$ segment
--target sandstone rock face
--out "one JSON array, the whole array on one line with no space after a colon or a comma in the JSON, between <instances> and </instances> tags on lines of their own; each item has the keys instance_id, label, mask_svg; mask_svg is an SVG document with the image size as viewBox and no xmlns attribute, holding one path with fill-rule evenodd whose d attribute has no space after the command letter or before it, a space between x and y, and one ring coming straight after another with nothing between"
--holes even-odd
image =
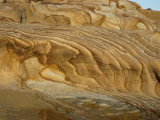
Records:
<instances>
[{"instance_id":1,"label":"sandstone rock face","mask_svg":"<svg viewBox=\"0 0 160 120\"><path fill-rule=\"evenodd\" d=\"M24 4L23 0L19 1L15 1L14 0L14 5L7 6L9 5L2 5L0 14L1 16L2 21L7 21L8 20L16 22L27 23L39 23L57 25L62 25L83 26L90 26L103 27L108 29L125 30L150 30L154 31L158 29L157 27L157 23L159 20L154 17L150 17L149 14L153 16L159 16L159 12L154 12L147 10L141 10L139 5L136 4L125 0L119 0L115 1L109 0L70 0L53 0L46 1L48 0L33 2L35 1L30 1L30 4L25 3ZM13 1L9 1L7 2L12 3ZM154 15L151 14L153 13Z\"/></svg>"},{"instance_id":2,"label":"sandstone rock face","mask_svg":"<svg viewBox=\"0 0 160 120\"><path fill-rule=\"evenodd\" d=\"M97 92L125 99L136 106L154 110L157 115L159 115L160 107L160 25L159 11L144 10L138 5L136 3L125 0L54 0L28 1L20 0L18 1L8 1L8 3L1 3L0 6L0 68L0 87L5 88L31 88L45 93L47 91L54 91L54 88L48 88L49 84L52 83L65 84L69 86L80 87ZM58 88L63 91L63 87Z\"/></svg>"}]
</instances>

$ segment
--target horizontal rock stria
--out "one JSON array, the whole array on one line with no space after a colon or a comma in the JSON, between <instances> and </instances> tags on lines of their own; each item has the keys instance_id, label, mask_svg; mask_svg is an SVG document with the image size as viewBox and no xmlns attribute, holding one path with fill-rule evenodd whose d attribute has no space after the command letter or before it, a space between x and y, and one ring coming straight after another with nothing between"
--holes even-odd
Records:
<instances>
[{"instance_id":1,"label":"horizontal rock stria","mask_svg":"<svg viewBox=\"0 0 160 120\"><path fill-rule=\"evenodd\" d=\"M0 86L4 88L14 88L29 87L34 82L42 82L47 81L56 82L60 84L66 84L72 86L85 88L97 92L114 96L128 100L131 103L142 107L160 111L160 38L160 12L149 10L143 10L138 4L124 0L57 0L26 1L22 0L12 1L11 0L5 1L1 0L0 7L0 77Z\"/></svg>"}]
</instances>

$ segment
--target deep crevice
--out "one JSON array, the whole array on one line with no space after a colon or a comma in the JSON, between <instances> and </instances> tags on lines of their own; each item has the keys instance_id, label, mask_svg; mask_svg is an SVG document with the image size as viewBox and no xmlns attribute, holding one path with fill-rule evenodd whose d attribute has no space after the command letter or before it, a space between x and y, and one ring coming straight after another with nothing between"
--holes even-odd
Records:
<instances>
[{"instance_id":1,"label":"deep crevice","mask_svg":"<svg viewBox=\"0 0 160 120\"><path fill-rule=\"evenodd\" d=\"M7 3L7 0L3 0L3 3Z\"/></svg>"},{"instance_id":2,"label":"deep crevice","mask_svg":"<svg viewBox=\"0 0 160 120\"><path fill-rule=\"evenodd\" d=\"M156 72L154 71L155 76L158 81L159 82L160 82L160 78Z\"/></svg>"}]
</instances>

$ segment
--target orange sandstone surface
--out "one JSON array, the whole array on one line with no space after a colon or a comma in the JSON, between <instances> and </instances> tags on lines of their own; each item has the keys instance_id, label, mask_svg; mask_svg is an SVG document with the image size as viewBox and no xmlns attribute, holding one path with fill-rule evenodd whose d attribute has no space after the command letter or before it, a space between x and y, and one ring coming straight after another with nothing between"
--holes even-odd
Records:
<instances>
[{"instance_id":1,"label":"orange sandstone surface","mask_svg":"<svg viewBox=\"0 0 160 120\"><path fill-rule=\"evenodd\" d=\"M136 3L125 0L14 0L0 0L0 89L24 90L47 95L48 97L52 97L53 101L46 97L42 98L54 106L54 100L61 99L62 103L55 103L66 106L65 111L69 110L70 112L80 116L86 117L86 119L98 120L119 119L128 119L132 120L142 119L146 120L159 119L160 113L160 11L144 10ZM146 115L143 116L149 116L152 118L145 118L141 116L129 117L124 116L115 118L112 116L108 116L98 117L99 112L102 113L98 109L102 109L93 104L94 99L103 98L106 100L108 99L115 100L117 105L123 101L137 108L137 110L144 111ZM69 98L76 98L76 101L80 101L80 97L84 97L88 99L93 99L87 103L83 103L82 108L79 108L77 104L74 107L74 100L70 103L63 104L64 101ZM54 112L51 108L39 111L42 120L52 120ZM85 115L87 110L83 110L86 106L92 109L97 108L98 111L94 111L88 114L89 116ZM72 115L65 113L70 117L63 117L66 119L79 119ZM75 113L76 109L79 109L80 113ZM47 119L46 114L51 117ZM85 118L79 118L80 120L84 120ZM58 114L56 117L62 116Z\"/></svg>"}]
</instances>

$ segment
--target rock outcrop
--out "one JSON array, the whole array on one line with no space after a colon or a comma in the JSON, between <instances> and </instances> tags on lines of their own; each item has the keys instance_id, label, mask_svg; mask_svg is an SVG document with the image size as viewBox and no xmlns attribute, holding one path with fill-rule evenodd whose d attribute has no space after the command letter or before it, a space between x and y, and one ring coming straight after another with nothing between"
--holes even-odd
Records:
<instances>
[{"instance_id":1,"label":"rock outcrop","mask_svg":"<svg viewBox=\"0 0 160 120\"><path fill-rule=\"evenodd\" d=\"M46 0L28 1L20 0L18 1L8 1L0 4L0 77L0 87L7 88L32 88L43 92L47 91L47 81L76 87L80 87L97 92L128 100L131 103L138 107L148 109L154 110L157 115L160 115L160 49L160 11L143 10L138 4L124 0ZM44 84L44 88L34 87L40 83Z\"/></svg>"}]
</instances>

